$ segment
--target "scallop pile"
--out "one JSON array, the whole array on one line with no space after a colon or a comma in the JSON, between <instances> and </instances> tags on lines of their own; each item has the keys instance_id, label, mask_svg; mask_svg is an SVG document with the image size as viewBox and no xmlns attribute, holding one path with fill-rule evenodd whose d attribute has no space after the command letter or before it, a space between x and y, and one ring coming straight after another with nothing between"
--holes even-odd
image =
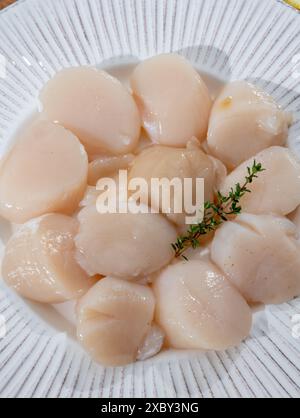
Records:
<instances>
[{"instance_id":1,"label":"scallop pile","mask_svg":"<svg viewBox=\"0 0 300 418\"><path fill-rule=\"evenodd\" d=\"M224 350L239 344L251 333L253 305L282 303L300 295L300 209L300 164L286 146L291 117L265 92L245 81L235 81L227 84L215 100L199 74L187 60L175 54L167 54L151 58L137 65L132 74L130 90L106 72L93 67L81 67L62 70L45 85L40 94L40 113L20 131L13 147L0 164L0 215L14 225L15 232L8 242L2 262L2 275L6 283L19 294L36 302L54 304L76 299L77 339L96 362L109 366L118 366L150 358L163 349ZM250 187L251 191L242 199L242 213L224 224L214 233L204 238L200 249L189 250L188 261L175 257L171 245L186 228L184 214L164 213L154 195L142 202L145 206L155 205L159 213L102 213L97 210L96 202L100 192L95 186L101 178L115 179L120 170L127 170L128 178L142 178L149 184L152 178L204 178L206 201L213 201L218 190L226 195L238 183L242 184L247 170L256 160L266 169ZM178 197L175 193L170 197L174 203Z\"/></svg>"}]
</instances>

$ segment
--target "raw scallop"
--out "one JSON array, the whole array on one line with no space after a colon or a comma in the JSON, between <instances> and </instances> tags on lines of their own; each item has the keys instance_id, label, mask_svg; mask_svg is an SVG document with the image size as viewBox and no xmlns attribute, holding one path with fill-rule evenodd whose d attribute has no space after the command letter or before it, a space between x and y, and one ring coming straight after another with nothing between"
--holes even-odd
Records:
<instances>
[{"instance_id":1,"label":"raw scallop","mask_svg":"<svg viewBox=\"0 0 300 418\"><path fill-rule=\"evenodd\" d=\"M176 230L162 215L158 214L109 213L105 214L99 213L94 205L83 208L78 216L80 224L79 232L75 240L77 248L77 258L81 265L91 276L97 273L106 276L112 276L124 278L131 278L148 275L167 265L174 255L170 244L176 240Z\"/></svg>"},{"instance_id":2,"label":"raw scallop","mask_svg":"<svg viewBox=\"0 0 300 418\"><path fill-rule=\"evenodd\" d=\"M207 88L200 76L186 59L180 56L171 54L166 54L154 57L147 60L138 65L133 74L131 81L133 92L142 115L143 125L153 142L165 145L179 147L185 146L187 142L194 136L201 140L205 139L207 134L209 114L211 109L212 102Z\"/></svg>"},{"instance_id":3,"label":"raw scallop","mask_svg":"<svg viewBox=\"0 0 300 418\"><path fill-rule=\"evenodd\" d=\"M134 159L134 154L126 154L121 156L99 156L95 159L89 163L88 180L89 185L95 186L100 178L109 177L113 176L114 174L118 174L118 171L127 169Z\"/></svg>"},{"instance_id":4,"label":"raw scallop","mask_svg":"<svg viewBox=\"0 0 300 418\"><path fill-rule=\"evenodd\" d=\"M299 241L300 239L300 205L294 212L289 215L289 218L295 225L299 234Z\"/></svg>"},{"instance_id":5,"label":"raw scallop","mask_svg":"<svg viewBox=\"0 0 300 418\"><path fill-rule=\"evenodd\" d=\"M241 205L244 212L256 214L266 214L271 213L285 216L295 210L300 203L300 165L293 155L287 148L279 147L272 147L263 151L251 159L243 163L227 176L221 187L221 191L225 194L229 193L230 189L235 187L236 183L244 184L247 173L247 167L252 167L255 158L257 163L261 163L265 171L258 174L258 178L247 188L252 191L241 199Z\"/></svg>"},{"instance_id":6,"label":"raw scallop","mask_svg":"<svg viewBox=\"0 0 300 418\"><path fill-rule=\"evenodd\" d=\"M9 241L6 248L2 266L2 275L7 284L24 297L43 303L58 303L77 298L81 296L94 284L94 280L90 279L77 263L75 257L74 237L78 228L78 222L70 217L58 214L48 214L30 221L22 226Z\"/></svg>"},{"instance_id":7,"label":"raw scallop","mask_svg":"<svg viewBox=\"0 0 300 418\"><path fill-rule=\"evenodd\" d=\"M288 128L291 121L290 115L286 114L269 95L256 87L244 81L236 81L227 85L217 99L213 106L209 124L208 139L208 145L212 154L224 162L227 166L231 168L235 167L264 149L276 145L284 145L288 135Z\"/></svg>"},{"instance_id":8,"label":"raw scallop","mask_svg":"<svg viewBox=\"0 0 300 418\"><path fill-rule=\"evenodd\" d=\"M49 81L41 92L40 97L43 106L42 117L52 120L61 124L72 131L81 141L85 146L88 153L93 154L108 152L115 154L123 154L128 153L137 148L141 124L139 113L136 105L131 95L122 85L119 81L105 72L92 67L81 67L77 68L65 69L56 74L54 78Z\"/></svg>"},{"instance_id":9,"label":"raw scallop","mask_svg":"<svg viewBox=\"0 0 300 418\"><path fill-rule=\"evenodd\" d=\"M217 231L212 244L211 253L212 259L224 273L226 273L231 282L250 303L280 304L300 295L300 245L296 228L293 223L285 218L268 215L260 215L242 214L236 218L236 221L226 223Z\"/></svg>"},{"instance_id":10,"label":"raw scallop","mask_svg":"<svg viewBox=\"0 0 300 418\"><path fill-rule=\"evenodd\" d=\"M145 337L138 350L137 360L145 360L150 358L154 356L160 352L163 346L164 342L165 335L162 329L155 324L153 325L152 325Z\"/></svg>"},{"instance_id":11,"label":"raw scallop","mask_svg":"<svg viewBox=\"0 0 300 418\"><path fill-rule=\"evenodd\" d=\"M100 192L98 191L97 191L96 187L92 186L87 186L85 193L83 198L79 204L79 209L83 208L87 206L95 205L96 207L98 197Z\"/></svg>"},{"instance_id":12,"label":"raw scallop","mask_svg":"<svg viewBox=\"0 0 300 418\"><path fill-rule=\"evenodd\" d=\"M107 366L119 366L134 362L137 358L140 345L142 344L150 329L154 314L155 302L151 289L145 286L110 277L100 280L80 301L77 309L78 317L77 334L79 339L85 348L90 354L93 359Z\"/></svg>"},{"instance_id":13,"label":"raw scallop","mask_svg":"<svg viewBox=\"0 0 300 418\"><path fill-rule=\"evenodd\" d=\"M67 214L74 212L83 196L87 181L88 163L86 152L76 137L70 132L58 125L49 122L42 121L32 124L23 132L1 167L0 178L0 215L14 223L22 223L32 218L51 212L61 212Z\"/></svg>"},{"instance_id":14,"label":"raw scallop","mask_svg":"<svg viewBox=\"0 0 300 418\"><path fill-rule=\"evenodd\" d=\"M193 349L222 350L237 345L249 335L252 319L251 311L244 299L238 292L213 264L203 261L196 261L190 260L186 262L180 262L166 268L156 280L153 287L156 300L156 321L166 333L166 341L169 346L179 349Z\"/></svg>"},{"instance_id":15,"label":"raw scallop","mask_svg":"<svg viewBox=\"0 0 300 418\"><path fill-rule=\"evenodd\" d=\"M190 141L186 148L182 149L156 145L149 148L136 157L129 172L129 179L138 178L142 178L146 180L148 185L148 190L151 190L151 180L155 178L160 180L167 179L171 181L174 179L180 179L183 187L184 179L193 179L193 184L191 201L194 205L193 198L195 195L196 184L195 183L197 178L204 178L204 201L212 200L215 187L218 182L218 174L221 170L225 178L227 173L222 171L222 164L206 155L199 147L196 142ZM170 200L171 206L167 208L171 213L166 213L168 218L179 225L183 225L185 222L186 213L174 213L176 202L180 206L184 207L183 196L171 189ZM143 203L151 205L156 209L162 210L162 198L154 193L143 196ZM184 187L185 195L188 190Z\"/></svg>"}]
</instances>

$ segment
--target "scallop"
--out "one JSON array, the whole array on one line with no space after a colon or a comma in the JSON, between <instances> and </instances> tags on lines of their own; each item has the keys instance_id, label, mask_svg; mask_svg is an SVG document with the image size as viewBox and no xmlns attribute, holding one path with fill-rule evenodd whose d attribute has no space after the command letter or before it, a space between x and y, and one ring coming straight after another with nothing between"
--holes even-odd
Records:
<instances>
[{"instance_id":1,"label":"scallop","mask_svg":"<svg viewBox=\"0 0 300 418\"><path fill-rule=\"evenodd\" d=\"M208 144L210 152L219 159L223 161L230 169L235 167L264 149L273 146L283 146L287 140L289 123L291 122L291 116L283 111L271 96L254 86L244 81L236 81L227 85L217 99L212 109L209 125L208 136Z\"/></svg>"},{"instance_id":2,"label":"scallop","mask_svg":"<svg viewBox=\"0 0 300 418\"><path fill-rule=\"evenodd\" d=\"M155 301L152 291L148 287L111 277L108 277L101 280L87 292L85 296L80 300L77 311L78 315L77 330L77 335L82 344L94 360L106 366L119 366L128 364L133 362L137 359L139 348L150 331L154 313Z\"/></svg>"},{"instance_id":3,"label":"scallop","mask_svg":"<svg viewBox=\"0 0 300 418\"><path fill-rule=\"evenodd\" d=\"M65 69L56 74L44 87L40 95L40 99L43 108L42 117L59 123L72 131L81 141L89 154L96 154L106 152L119 155L129 153L137 147L140 133L141 121L137 107L129 91L116 79L105 72L92 67L81 67Z\"/></svg>"},{"instance_id":4,"label":"scallop","mask_svg":"<svg viewBox=\"0 0 300 418\"><path fill-rule=\"evenodd\" d=\"M166 343L173 348L182 349L192 349L223 350L237 345L247 337L251 329L252 319L251 311L245 300L215 266L209 262L197 260L191 260L187 262L179 262L166 268L154 283L153 287L156 300L156 309L155 320L166 333Z\"/></svg>"},{"instance_id":5,"label":"scallop","mask_svg":"<svg viewBox=\"0 0 300 418\"><path fill-rule=\"evenodd\" d=\"M2 265L2 275L7 284L22 296L38 302L47 303L58 303L77 298L83 295L95 282L87 276L77 263L75 259L75 251L74 238L78 228L78 222L74 219L65 215L57 214L49 214L36 218L21 226L19 230L12 236L7 245Z\"/></svg>"},{"instance_id":6,"label":"scallop","mask_svg":"<svg viewBox=\"0 0 300 418\"><path fill-rule=\"evenodd\" d=\"M77 250L77 258L83 268L91 275L98 274L123 278L134 278L150 274L162 268L170 262L174 255L170 244L176 240L176 229L160 214L144 213L135 214L130 212L126 213L99 213L94 205L83 208L78 216L80 224L79 232L75 239Z\"/></svg>"},{"instance_id":7,"label":"scallop","mask_svg":"<svg viewBox=\"0 0 300 418\"><path fill-rule=\"evenodd\" d=\"M143 361L148 359L154 356L160 352L163 346L164 342L165 335L163 331L160 327L155 324L153 324L146 335L143 341L140 345L138 351L137 360Z\"/></svg>"},{"instance_id":8,"label":"scallop","mask_svg":"<svg viewBox=\"0 0 300 418\"><path fill-rule=\"evenodd\" d=\"M100 178L109 177L113 176L120 170L124 170L128 168L134 159L134 154L126 154L121 156L99 156L95 159L89 163L88 180L89 185L95 186Z\"/></svg>"},{"instance_id":9,"label":"scallop","mask_svg":"<svg viewBox=\"0 0 300 418\"><path fill-rule=\"evenodd\" d=\"M300 234L300 205L294 212L289 215L289 218L295 225L299 234Z\"/></svg>"},{"instance_id":10,"label":"scallop","mask_svg":"<svg viewBox=\"0 0 300 418\"><path fill-rule=\"evenodd\" d=\"M195 204L196 182L197 178L204 178L204 200L207 201L213 199L214 189L218 182L218 176L222 169L222 164L220 161L220 166L202 151L196 142L191 141L187 143L187 148L173 148L159 145L155 145L143 151L140 155L136 157L129 172L129 180L137 178L145 179L148 185L147 194L142 195L143 202L165 213L167 217L178 225L184 225L187 214L184 210L179 213L175 213L175 208L180 207L184 208L184 196L187 195L188 190L184 185L184 179L190 179L193 181L190 196L191 203ZM161 180L166 179L170 181L177 179L181 180L179 192L174 186L170 191L170 205L168 201L166 207L163 202L159 193L151 192L151 182L153 178Z\"/></svg>"},{"instance_id":11,"label":"scallop","mask_svg":"<svg viewBox=\"0 0 300 418\"><path fill-rule=\"evenodd\" d=\"M246 213L237 217L235 221L226 223L217 231L212 244L211 253L212 259L227 276L232 283L250 303L280 304L300 295L300 246L296 227L287 218L270 215L255 215Z\"/></svg>"},{"instance_id":12,"label":"scallop","mask_svg":"<svg viewBox=\"0 0 300 418\"><path fill-rule=\"evenodd\" d=\"M96 206L98 197L100 192L98 191L96 187L92 186L88 186L86 189L85 193L83 198L79 204L79 210L84 207L94 205Z\"/></svg>"},{"instance_id":13,"label":"scallop","mask_svg":"<svg viewBox=\"0 0 300 418\"><path fill-rule=\"evenodd\" d=\"M207 87L200 76L186 59L180 56L173 54L164 54L149 59L139 64L132 75L131 84L134 95L142 116L143 126L154 143L171 146L180 147L185 146L187 142L194 136L201 140L205 139L207 134L209 114L211 109L212 103Z\"/></svg>"},{"instance_id":14,"label":"scallop","mask_svg":"<svg viewBox=\"0 0 300 418\"><path fill-rule=\"evenodd\" d=\"M83 196L87 184L88 160L84 148L73 134L60 126L46 121L39 121L27 127L18 137L15 145L8 155L1 167L0 176L0 215L14 223L23 223L32 218L51 212L60 212L68 215L74 212Z\"/></svg>"},{"instance_id":15,"label":"scallop","mask_svg":"<svg viewBox=\"0 0 300 418\"><path fill-rule=\"evenodd\" d=\"M244 212L255 214L266 214L271 213L284 216L294 211L300 203L300 165L293 155L287 148L279 147L271 147L258 154L253 158L243 163L227 176L221 187L222 194L226 194L238 183L243 184L247 175L247 167L252 167L255 158L257 163L261 163L265 171L258 174L258 178L254 179L254 182L248 187L251 192L245 195L241 200L241 205Z\"/></svg>"},{"instance_id":16,"label":"scallop","mask_svg":"<svg viewBox=\"0 0 300 418\"><path fill-rule=\"evenodd\" d=\"M213 162L214 171L215 175L214 187L214 191L217 192L220 188L226 177L228 173L226 166L223 163L223 162L209 155L210 160Z\"/></svg>"}]
</instances>

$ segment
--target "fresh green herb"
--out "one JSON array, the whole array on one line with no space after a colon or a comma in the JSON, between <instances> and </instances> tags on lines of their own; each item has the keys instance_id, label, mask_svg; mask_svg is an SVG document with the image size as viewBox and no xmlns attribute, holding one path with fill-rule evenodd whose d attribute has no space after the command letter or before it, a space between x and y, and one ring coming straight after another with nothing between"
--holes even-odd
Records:
<instances>
[{"instance_id":1,"label":"fresh green herb","mask_svg":"<svg viewBox=\"0 0 300 418\"><path fill-rule=\"evenodd\" d=\"M258 177L258 173L265 171L261 164L254 161L253 166L247 168L248 174L245 178L245 182L243 185L237 184L234 189L232 188L228 195L224 196L220 191L217 194L215 202L206 202L204 205L204 216L202 222L191 226L185 235L178 237L177 241L171 245L177 257L181 257L187 261L187 257L183 254L190 248L197 249L200 245L200 237L218 229L223 222L227 222L231 218L240 214L242 210L240 203L240 199L246 194L251 192L247 187Z\"/></svg>"}]
</instances>

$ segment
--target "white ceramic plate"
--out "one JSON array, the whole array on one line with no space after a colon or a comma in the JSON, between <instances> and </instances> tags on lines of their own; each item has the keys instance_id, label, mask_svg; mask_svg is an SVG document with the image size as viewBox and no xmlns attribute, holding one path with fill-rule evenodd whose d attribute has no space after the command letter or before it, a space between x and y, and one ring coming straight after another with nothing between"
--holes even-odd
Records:
<instances>
[{"instance_id":1,"label":"white ceramic plate","mask_svg":"<svg viewBox=\"0 0 300 418\"><path fill-rule=\"evenodd\" d=\"M289 147L300 156L300 14L276 0L24 0L19 0L16 4L0 13L0 124L1 154L5 150L12 137L12 133L35 108L38 91L53 74L63 67L88 64L108 66L131 63L162 52L179 52L192 61L196 67L221 79L249 79L260 85L270 93L287 109L293 112L295 121L290 131ZM64 308L45 308L26 303L10 291L0 281L0 397L127 397L299 397L300 393L300 303L299 299L278 307L271 307L256 315L252 336L239 347L220 353L164 353L155 359L116 369L104 368L94 364L74 340L74 327ZM1 235L4 242L11 232L7 224L1 223Z\"/></svg>"}]
</instances>

